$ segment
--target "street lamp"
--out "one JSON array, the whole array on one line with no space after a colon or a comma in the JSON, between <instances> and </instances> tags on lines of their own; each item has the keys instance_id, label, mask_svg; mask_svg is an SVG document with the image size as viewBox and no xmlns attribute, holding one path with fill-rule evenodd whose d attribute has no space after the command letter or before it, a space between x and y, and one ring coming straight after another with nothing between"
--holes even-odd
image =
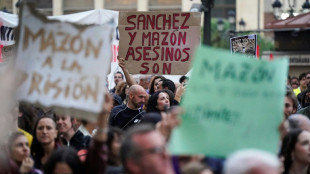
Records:
<instances>
[{"instance_id":1,"label":"street lamp","mask_svg":"<svg viewBox=\"0 0 310 174\"><path fill-rule=\"evenodd\" d=\"M21 5L22 1L23 0L18 0L15 5L17 12L18 15L19 13L19 9L22 4Z\"/></svg>"},{"instance_id":2,"label":"street lamp","mask_svg":"<svg viewBox=\"0 0 310 174\"><path fill-rule=\"evenodd\" d=\"M193 12L204 12L204 21L203 38L203 44L211 46L211 9L214 5L214 0L201 0L201 4L198 4L194 3L191 8L190 11Z\"/></svg>"},{"instance_id":3,"label":"street lamp","mask_svg":"<svg viewBox=\"0 0 310 174\"><path fill-rule=\"evenodd\" d=\"M224 27L224 22L222 18L219 18L217 21L217 30L221 32L223 31Z\"/></svg>"},{"instance_id":4,"label":"street lamp","mask_svg":"<svg viewBox=\"0 0 310 174\"><path fill-rule=\"evenodd\" d=\"M302 7L304 13L308 13L310 10L310 5L309 0L305 0L307 1L303 3L305 4L302 5Z\"/></svg>"},{"instance_id":5,"label":"street lamp","mask_svg":"<svg viewBox=\"0 0 310 174\"><path fill-rule=\"evenodd\" d=\"M280 19L285 19L292 16L297 16L298 14L298 13L294 11L293 6L293 4L292 6L290 0L288 0L289 8L288 13L283 13L281 7L282 7L282 3L278 0L275 0L272 4L273 9L274 17L279 20ZM306 13L310 11L310 5L309 0L306 0L302 6L302 9L303 13Z\"/></svg>"},{"instance_id":6,"label":"street lamp","mask_svg":"<svg viewBox=\"0 0 310 174\"><path fill-rule=\"evenodd\" d=\"M242 17L241 20L239 22L240 30L245 30L246 23L243 19Z\"/></svg>"},{"instance_id":7,"label":"street lamp","mask_svg":"<svg viewBox=\"0 0 310 174\"><path fill-rule=\"evenodd\" d=\"M274 15L276 19L280 19L281 15L281 9L282 5L280 1L279 0L275 0L275 1L272 5Z\"/></svg>"},{"instance_id":8,"label":"street lamp","mask_svg":"<svg viewBox=\"0 0 310 174\"><path fill-rule=\"evenodd\" d=\"M230 25L231 29L233 29L234 31L235 27L235 11L233 10L229 10L228 13L228 21Z\"/></svg>"}]
</instances>

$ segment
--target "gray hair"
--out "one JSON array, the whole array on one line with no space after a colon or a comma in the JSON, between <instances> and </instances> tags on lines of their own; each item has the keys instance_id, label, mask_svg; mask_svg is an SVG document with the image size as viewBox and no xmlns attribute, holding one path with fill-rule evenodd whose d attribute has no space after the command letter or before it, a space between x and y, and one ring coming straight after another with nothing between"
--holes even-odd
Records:
<instances>
[{"instance_id":1,"label":"gray hair","mask_svg":"<svg viewBox=\"0 0 310 174\"><path fill-rule=\"evenodd\" d=\"M300 114L292 114L294 115L290 115L287 120L288 120L289 126L289 130L297 129L301 129L310 131L310 120L307 116ZM305 127L306 125L306 129Z\"/></svg>"},{"instance_id":2,"label":"gray hair","mask_svg":"<svg viewBox=\"0 0 310 174\"><path fill-rule=\"evenodd\" d=\"M132 139L136 135L148 133L154 131L154 126L153 126L149 124L139 124L137 125L132 127L128 129L124 136L124 140L121 146L120 151L120 157L123 165L126 170L128 170L127 166L126 165L126 161L129 159L136 160L140 159L139 153L140 149L139 145L135 144Z\"/></svg>"},{"instance_id":3,"label":"gray hair","mask_svg":"<svg viewBox=\"0 0 310 174\"><path fill-rule=\"evenodd\" d=\"M274 168L279 168L280 164L279 161L276 156L271 154L268 152L256 149L244 149L246 150L241 150L236 152L229 156L226 162L225 161L224 173L227 174L247 174L251 169L262 166L268 166Z\"/></svg>"}]
</instances>

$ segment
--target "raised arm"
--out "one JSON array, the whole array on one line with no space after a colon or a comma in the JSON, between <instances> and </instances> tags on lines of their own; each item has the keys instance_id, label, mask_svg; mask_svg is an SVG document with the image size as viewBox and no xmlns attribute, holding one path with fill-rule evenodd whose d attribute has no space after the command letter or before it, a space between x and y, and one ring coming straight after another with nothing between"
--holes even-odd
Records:
<instances>
[{"instance_id":1,"label":"raised arm","mask_svg":"<svg viewBox=\"0 0 310 174\"><path fill-rule=\"evenodd\" d=\"M119 65L122 69L124 73L126 80L126 81L129 86L129 87L135 84L136 84L134 79L133 79L129 73L129 72L125 65L125 61L124 58L118 58L119 62Z\"/></svg>"},{"instance_id":2,"label":"raised arm","mask_svg":"<svg viewBox=\"0 0 310 174\"><path fill-rule=\"evenodd\" d=\"M105 173L107 167L108 153L108 149L106 144L108 128L108 118L110 114L110 112L113 106L113 100L112 96L108 93L105 94L105 99L103 107L103 111L99 114L97 121L98 127L97 131L93 137L93 141L91 143L89 147L87 156L85 164L86 166L86 173L98 174Z\"/></svg>"},{"instance_id":3,"label":"raised arm","mask_svg":"<svg viewBox=\"0 0 310 174\"><path fill-rule=\"evenodd\" d=\"M160 132L165 138L167 142L169 141L171 133L174 128L180 124L180 120L179 115L183 113L183 109L181 107L177 106L173 106L170 111L161 113L162 119L161 121L157 123L156 128L156 130Z\"/></svg>"}]
</instances>

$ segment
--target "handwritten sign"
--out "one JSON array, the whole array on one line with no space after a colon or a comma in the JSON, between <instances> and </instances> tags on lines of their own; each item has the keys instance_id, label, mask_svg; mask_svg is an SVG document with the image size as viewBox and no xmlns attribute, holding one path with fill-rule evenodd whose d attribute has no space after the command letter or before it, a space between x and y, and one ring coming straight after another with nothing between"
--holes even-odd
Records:
<instances>
[{"instance_id":1,"label":"handwritten sign","mask_svg":"<svg viewBox=\"0 0 310 174\"><path fill-rule=\"evenodd\" d=\"M191 60L196 47L200 44L200 32L201 14L199 13L171 12L120 12L119 17L120 47L119 52L119 56L125 59L127 68L131 74L157 74L176 75L185 74L188 72Z\"/></svg>"},{"instance_id":2,"label":"handwritten sign","mask_svg":"<svg viewBox=\"0 0 310 174\"><path fill-rule=\"evenodd\" d=\"M255 148L262 149L276 153L278 146L278 135L277 128L280 123L283 116L283 104L285 93L285 84L288 68L288 59L281 59L270 62L253 59L248 59L242 56L220 50L209 48L201 48L197 51L195 60L193 64L193 70L184 99L181 104L185 109L185 113L182 117L182 124L173 133L170 148L173 154L201 154L224 157L235 150L245 148Z\"/></svg>"},{"instance_id":3,"label":"handwritten sign","mask_svg":"<svg viewBox=\"0 0 310 174\"><path fill-rule=\"evenodd\" d=\"M13 59L15 57L16 49L15 51L15 46L13 45L9 46L5 46L0 49L2 49L1 51L2 57L2 61L5 62L6 62Z\"/></svg>"},{"instance_id":4,"label":"handwritten sign","mask_svg":"<svg viewBox=\"0 0 310 174\"><path fill-rule=\"evenodd\" d=\"M255 34L251 34L253 35L240 36L232 38L230 38L230 44L231 52L234 53L240 53L245 54L251 57L255 58L257 54L257 35Z\"/></svg>"},{"instance_id":5,"label":"handwritten sign","mask_svg":"<svg viewBox=\"0 0 310 174\"><path fill-rule=\"evenodd\" d=\"M22 19L20 25L20 31L18 44L17 67L22 73L21 78L21 84L18 90L19 99L34 103L38 103L47 107L54 106L56 111L80 117L85 117L89 119L89 115L95 115L101 111L106 83L105 80L110 64L112 55L111 50L111 39L112 27L107 25L87 26L82 26L61 22L47 20L45 17L38 14L29 6L25 6L22 12Z\"/></svg>"}]
</instances>

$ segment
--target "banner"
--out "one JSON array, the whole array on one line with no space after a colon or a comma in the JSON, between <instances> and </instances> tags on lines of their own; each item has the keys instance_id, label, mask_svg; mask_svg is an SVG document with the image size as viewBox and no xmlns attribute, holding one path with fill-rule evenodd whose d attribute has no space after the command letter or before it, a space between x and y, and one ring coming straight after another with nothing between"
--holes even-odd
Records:
<instances>
[{"instance_id":1,"label":"banner","mask_svg":"<svg viewBox=\"0 0 310 174\"><path fill-rule=\"evenodd\" d=\"M257 35L255 34L250 34L252 35L241 36L230 38L230 48L232 53L239 53L246 54L246 55L251 57L256 58L257 52Z\"/></svg>"},{"instance_id":2,"label":"banner","mask_svg":"<svg viewBox=\"0 0 310 174\"><path fill-rule=\"evenodd\" d=\"M19 26L20 28L16 66L21 72L21 84L18 90L18 99L27 101L33 103L38 103L44 106L49 107L53 106L55 110L62 113L90 119L89 116L93 116L101 111L103 102L103 97L106 86L106 77L110 64L112 55L111 50L112 26L108 25L94 25L90 26L73 24L55 21L50 21L44 16L40 15L31 7L27 5L22 9L22 19Z\"/></svg>"},{"instance_id":3,"label":"banner","mask_svg":"<svg viewBox=\"0 0 310 174\"><path fill-rule=\"evenodd\" d=\"M119 56L125 59L126 66L131 74L152 74L175 75L183 75L187 73L195 50L200 43L200 39L201 31L200 33L201 13L177 12L120 12L119 17L119 21L120 43Z\"/></svg>"},{"instance_id":4,"label":"banner","mask_svg":"<svg viewBox=\"0 0 310 174\"><path fill-rule=\"evenodd\" d=\"M170 149L173 154L204 154L204 155L225 157L233 151L244 148L256 148L266 150L276 154L278 147L279 137L277 129L283 117L283 113L285 90L285 86L288 69L288 59L282 59L271 61L261 61L254 59L248 59L241 55L235 54L231 54L226 51L204 47L199 49L196 54L192 73L187 90L181 104L185 111L181 118L183 123L173 131L170 145Z\"/></svg>"}]
</instances>

